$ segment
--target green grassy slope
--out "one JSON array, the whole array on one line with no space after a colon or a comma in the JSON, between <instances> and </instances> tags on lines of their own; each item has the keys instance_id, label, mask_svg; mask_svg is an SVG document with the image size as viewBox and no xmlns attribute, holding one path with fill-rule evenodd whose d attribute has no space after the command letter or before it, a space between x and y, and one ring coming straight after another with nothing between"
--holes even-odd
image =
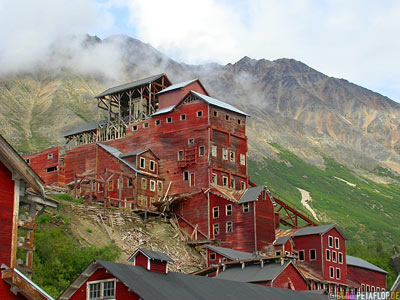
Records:
<instances>
[{"instance_id":1,"label":"green grassy slope","mask_svg":"<svg viewBox=\"0 0 400 300\"><path fill-rule=\"evenodd\" d=\"M350 242L365 244L372 242L381 242L388 247L394 244L400 244L400 199L400 184L380 184L359 176L344 166L329 158L325 158L326 169L322 170L305 162L293 154L278 145L272 145L280 151L280 161L265 158L261 161L249 161L249 175L256 184L264 184L284 198L301 206L301 195L296 187L309 191L313 200L310 204L324 223L337 223L343 230ZM381 168L377 172L395 177L396 176ZM335 177L343 179L357 186L351 186Z\"/></svg>"}]
</instances>

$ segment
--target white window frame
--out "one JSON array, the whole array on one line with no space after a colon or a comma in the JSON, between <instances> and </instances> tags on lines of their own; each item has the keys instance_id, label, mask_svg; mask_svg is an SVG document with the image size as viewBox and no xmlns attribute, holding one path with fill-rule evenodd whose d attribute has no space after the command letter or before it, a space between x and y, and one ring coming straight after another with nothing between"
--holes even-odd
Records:
<instances>
[{"instance_id":1,"label":"white window frame","mask_svg":"<svg viewBox=\"0 0 400 300\"><path fill-rule=\"evenodd\" d=\"M184 171L183 174L183 181L189 181L190 179L190 175L188 171ZM188 179L185 179L185 175L186 173L188 177L186 178Z\"/></svg>"},{"instance_id":2,"label":"white window frame","mask_svg":"<svg viewBox=\"0 0 400 300\"><path fill-rule=\"evenodd\" d=\"M193 145L195 142L194 138L189 138L188 141L188 145Z\"/></svg>"},{"instance_id":3,"label":"white window frame","mask_svg":"<svg viewBox=\"0 0 400 300\"><path fill-rule=\"evenodd\" d=\"M216 145L212 145L211 148L211 156L216 157L217 157L217 146Z\"/></svg>"},{"instance_id":4,"label":"white window frame","mask_svg":"<svg viewBox=\"0 0 400 300\"><path fill-rule=\"evenodd\" d=\"M250 210L250 206L248 202L247 203L243 203L242 206L242 212L244 213L248 213Z\"/></svg>"},{"instance_id":5,"label":"white window frame","mask_svg":"<svg viewBox=\"0 0 400 300\"><path fill-rule=\"evenodd\" d=\"M227 204L225 207L225 215L228 216L232 216L233 210L232 204Z\"/></svg>"},{"instance_id":6,"label":"white window frame","mask_svg":"<svg viewBox=\"0 0 400 300\"><path fill-rule=\"evenodd\" d=\"M336 274L336 279L339 280L341 279L341 269L340 268L336 268L336 272L335 276Z\"/></svg>"},{"instance_id":7,"label":"white window frame","mask_svg":"<svg viewBox=\"0 0 400 300\"><path fill-rule=\"evenodd\" d=\"M205 150L205 146L199 146L199 157L201 157L205 156L205 152L206 154ZM202 152L204 153L201 153Z\"/></svg>"},{"instance_id":8,"label":"white window frame","mask_svg":"<svg viewBox=\"0 0 400 300\"><path fill-rule=\"evenodd\" d=\"M141 187L143 190L147 190L147 178L143 178L142 176L141 181Z\"/></svg>"},{"instance_id":9,"label":"white window frame","mask_svg":"<svg viewBox=\"0 0 400 300\"><path fill-rule=\"evenodd\" d=\"M228 121L232 120L231 119L230 115L228 114L225 115L225 120Z\"/></svg>"},{"instance_id":10,"label":"white window frame","mask_svg":"<svg viewBox=\"0 0 400 300\"><path fill-rule=\"evenodd\" d=\"M342 252L338 252L338 260L339 264L343 264L343 253Z\"/></svg>"},{"instance_id":11,"label":"white window frame","mask_svg":"<svg viewBox=\"0 0 400 300\"><path fill-rule=\"evenodd\" d=\"M143 124L143 128L149 128L149 122L144 122Z\"/></svg>"},{"instance_id":12,"label":"white window frame","mask_svg":"<svg viewBox=\"0 0 400 300\"><path fill-rule=\"evenodd\" d=\"M331 266L329 268L329 277L334 279L335 277L335 268Z\"/></svg>"},{"instance_id":13,"label":"white window frame","mask_svg":"<svg viewBox=\"0 0 400 300\"><path fill-rule=\"evenodd\" d=\"M246 164L246 155L244 154L240 154L240 164L245 166Z\"/></svg>"},{"instance_id":14,"label":"white window frame","mask_svg":"<svg viewBox=\"0 0 400 300\"><path fill-rule=\"evenodd\" d=\"M216 260L216 253L210 253L209 256L209 260L214 261ZM210 257L212 256L215 258Z\"/></svg>"},{"instance_id":15,"label":"white window frame","mask_svg":"<svg viewBox=\"0 0 400 300\"><path fill-rule=\"evenodd\" d=\"M329 248L333 248L334 246L333 236L328 236L328 246Z\"/></svg>"},{"instance_id":16,"label":"white window frame","mask_svg":"<svg viewBox=\"0 0 400 300\"><path fill-rule=\"evenodd\" d=\"M133 125L131 131L134 132L138 130L138 126L137 125Z\"/></svg>"},{"instance_id":17,"label":"white window frame","mask_svg":"<svg viewBox=\"0 0 400 300\"><path fill-rule=\"evenodd\" d=\"M316 249L310 249L309 251L309 255L310 261L315 261L317 257L317 254ZM311 251L315 251L315 255L313 260L312 258L311 253Z\"/></svg>"},{"instance_id":18,"label":"white window frame","mask_svg":"<svg viewBox=\"0 0 400 300\"><path fill-rule=\"evenodd\" d=\"M212 218L215 219L219 218L219 207L217 206L215 207L213 207L212 212Z\"/></svg>"},{"instance_id":19,"label":"white window frame","mask_svg":"<svg viewBox=\"0 0 400 300\"><path fill-rule=\"evenodd\" d=\"M305 261L305 250L299 250L299 261L302 261L300 262ZM300 259L300 253L303 253L303 259Z\"/></svg>"},{"instance_id":20,"label":"white window frame","mask_svg":"<svg viewBox=\"0 0 400 300\"><path fill-rule=\"evenodd\" d=\"M340 247L340 242L338 237L335 237L334 240L335 249L339 249Z\"/></svg>"},{"instance_id":21,"label":"white window frame","mask_svg":"<svg viewBox=\"0 0 400 300\"><path fill-rule=\"evenodd\" d=\"M166 123L170 124L170 122L171 124L173 120L172 117L167 117L166 119Z\"/></svg>"},{"instance_id":22,"label":"white window frame","mask_svg":"<svg viewBox=\"0 0 400 300\"><path fill-rule=\"evenodd\" d=\"M53 157L53 153L48 153L47 159L49 159L47 160L53 159L54 155Z\"/></svg>"},{"instance_id":23,"label":"white window frame","mask_svg":"<svg viewBox=\"0 0 400 300\"><path fill-rule=\"evenodd\" d=\"M229 185L228 177L226 176L222 176L222 186L226 187L230 186Z\"/></svg>"},{"instance_id":24,"label":"white window frame","mask_svg":"<svg viewBox=\"0 0 400 300\"><path fill-rule=\"evenodd\" d=\"M228 160L228 150L224 148L222 150L222 159L224 160Z\"/></svg>"},{"instance_id":25,"label":"white window frame","mask_svg":"<svg viewBox=\"0 0 400 300\"><path fill-rule=\"evenodd\" d=\"M241 190L245 190L246 188L246 182L242 181L241 182Z\"/></svg>"},{"instance_id":26,"label":"white window frame","mask_svg":"<svg viewBox=\"0 0 400 300\"><path fill-rule=\"evenodd\" d=\"M150 180L150 191L155 191L156 189L156 181L154 180Z\"/></svg>"},{"instance_id":27,"label":"white window frame","mask_svg":"<svg viewBox=\"0 0 400 300\"><path fill-rule=\"evenodd\" d=\"M332 262L335 262L336 264L337 260L337 252L334 250L332 250Z\"/></svg>"},{"instance_id":28,"label":"white window frame","mask_svg":"<svg viewBox=\"0 0 400 300\"><path fill-rule=\"evenodd\" d=\"M196 114L197 117L202 117L203 115L203 111L201 110L199 111L197 111Z\"/></svg>"},{"instance_id":29,"label":"white window frame","mask_svg":"<svg viewBox=\"0 0 400 300\"><path fill-rule=\"evenodd\" d=\"M331 254L330 249L326 249L326 254L325 252L326 260L327 261L331 261ZM329 252L329 256L328 254Z\"/></svg>"},{"instance_id":30,"label":"white window frame","mask_svg":"<svg viewBox=\"0 0 400 300\"><path fill-rule=\"evenodd\" d=\"M212 173L211 180L211 181L213 184L217 184L218 182L218 177L216 173Z\"/></svg>"},{"instance_id":31,"label":"white window frame","mask_svg":"<svg viewBox=\"0 0 400 300\"><path fill-rule=\"evenodd\" d=\"M99 280L95 281L91 281L86 283L86 295L87 293L86 299L90 300L105 299L116 299L116 278L112 278L112 279ZM106 283L107 282L114 282L114 296L110 296L106 297L104 295L104 283ZM100 284L100 297L98 298L90 298L90 285L92 285L93 284Z\"/></svg>"},{"instance_id":32,"label":"white window frame","mask_svg":"<svg viewBox=\"0 0 400 300\"><path fill-rule=\"evenodd\" d=\"M226 233L232 233L234 229L233 228L233 223L232 221L228 221L227 223L226 221ZM231 230L229 231L228 232L229 225Z\"/></svg>"},{"instance_id":33,"label":"white window frame","mask_svg":"<svg viewBox=\"0 0 400 300\"><path fill-rule=\"evenodd\" d=\"M183 161L184 159L185 154L184 150L178 150L177 153L177 161ZM180 155L180 154L182 154L181 158Z\"/></svg>"},{"instance_id":34,"label":"white window frame","mask_svg":"<svg viewBox=\"0 0 400 300\"><path fill-rule=\"evenodd\" d=\"M278 251L275 251L275 256L277 256L278 257L279 255L280 257L282 252L280 250L276 250Z\"/></svg>"},{"instance_id":35,"label":"white window frame","mask_svg":"<svg viewBox=\"0 0 400 300\"><path fill-rule=\"evenodd\" d=\"M151 171L155 171L156 167L156 162L154 160L150 160L149 165L149 170ZM153 164L153 168L152 166Z\"/></svg>"},{"instance_id":36,"label":"white window frame","mask_svg":"<svg viewBox=\"0 0 400 300\"><path fill-rule=\"evenodd\" d=\"M158 119L156 120L155 121L155 126L157 126L161 125L161 121L162 120Z\"/></svg>"},{"instance_id":37,"label":"white window frame","mask_svg":"<svg viewBox=\"0 0 400 300\"><path fill-rule=\"evenodd\" d=\"M139 165L141 169L145 169L146 165L146 159L144 157L140 157L140 164ZM143 162L143 167L142 164L142 160Z\"/></svg>"},{"instance_id":38,"label":"white window frame","mask_svg":"<svg viewBox=\"0 0 400 300\"><path fill-rule=\"evenodd\" d=\"M219 230L219 223L214 223L213 226L213 235L219 235L220 231Z\"/></svg>"},{"instance_id":39,"label":"white window frame","mask_svg":"<svg viewBox=\"0 0 400 300\"><path fill-rule=\"evenodd\" d=\"M181 122L182 121L186 120L186 114L181 114L180 117Z\"/></svg>"},{"instance_id":40,"label":"white window frame","mask_svg":"<svg viewBox=\"0 0 400 300\"><path fill-rule=\"evenodd\" d=\"M229 158L230 162L233 162L234 164L235 160L235 154L236 156L235 151L230 151L229 154Z\"/></svg>"},{"instance_id":41,"label":"white window frame","mask_svg":"<svg viewBox=\"0 0 400 300\"><path fill-rule=\"evenodd\" d=\"M365 292L366 291L365 284L361 284L361 292Z\"/></svg>"}]
</instances>

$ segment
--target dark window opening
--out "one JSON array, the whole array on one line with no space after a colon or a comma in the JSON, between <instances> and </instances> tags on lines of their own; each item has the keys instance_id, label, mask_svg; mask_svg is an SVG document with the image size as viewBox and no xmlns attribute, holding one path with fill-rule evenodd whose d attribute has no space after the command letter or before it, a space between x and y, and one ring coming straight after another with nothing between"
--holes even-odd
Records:
<instances>
[{"instance_id":1,"label":"dark window opening","mask_svg":"<svg viewBox=\"0 0 400 300\"><path fill-rule=\"evenodd\" d=\"M186 114L182 114L181 116L180 114L180 120L186 120Z\"/></svg>"},{"instance_id":2,"label":"dark window opening","mask_svg":"<svg viewBox=\"0 0 400 300\"><path fill-rule=\"evenodd\" d=\"M183 179L184 181L188 181L189 179L189 173L190 172L187 171L183 172Z\"/></svg>"},{"instance_id":3,"label":"dark window opening","mask_svg":"<svg viewBox=\"0 0 400 300\"><path fill-rule=\"evenodd\" d=\"M57 166L55 166L53 167L47 168L46 171L48 173L53 172L57 170Z\"/></svg>"},{"instance_id":4,"label":"dark window opening","mask_svg":"<svg viewBox=\"0 0 400 300\"><path fill-rule=\"evenodd\" d=\"M201 117L203 115L203 111L197 111L197 117Z\"/></svg>"},{"instance_id":5,"label":"dark window opening","mask_svg":"<svg viewBox=\"0 0 400 300\"><path fill-rule=\"evenodd\" d=\"M161 120L156 120L155 123L156 126L159 126L161 124Z\"/></svg>"}]
</instances>

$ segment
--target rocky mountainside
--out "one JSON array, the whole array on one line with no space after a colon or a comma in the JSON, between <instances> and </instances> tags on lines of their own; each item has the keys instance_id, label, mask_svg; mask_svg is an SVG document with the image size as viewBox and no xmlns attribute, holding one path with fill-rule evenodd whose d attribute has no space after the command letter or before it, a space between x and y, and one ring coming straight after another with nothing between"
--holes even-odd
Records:
<instances>
[{"instance_id":1,"label":"rocky mountainside","mask_svg":"<svg viewBox=\"0 0 400 300\"><path fill-rule=\"evenodd\" d=\"M291 200L301 203L301 194L297 188L307 190L316 202L312 206L323 221L340 222L354 234L365 240L369 234L365 228L376 230L375 237L393 241L398 233L395 228L382 220L374 225L377 215L390 219L392 224L400 222L400 204L395 193L398 189L400 166L400 105L388 98L342 79L329 77L298 61L290 59L280 59L275 61L257 60L245 57L233 64L221 65L217 64L189 65L172 60L149 45L125 36L116 36L103 40L96 37L85 36L67 39L54 45L44 59L39 60L37 68L0 76L0 132L22 153L37 151L53 145L63 145L62 133L85 122L100 120L96 101L93 96L112 86L160 73L166 73L173 83L199 77L211 95L236 106L250 114L247 132L249 139L249 155L255 167L248 171L257 183L265 183ZM351 221L342 212L352 207L352 198L356 199L360 209L352 212L358 216ZM352 183L357 182L357 187L346 185L345 180ZM396 184L396 189L389 185L378 185L382 183ZM357 225L364 221L362 228Z\"/></svg>"}]
</instances>

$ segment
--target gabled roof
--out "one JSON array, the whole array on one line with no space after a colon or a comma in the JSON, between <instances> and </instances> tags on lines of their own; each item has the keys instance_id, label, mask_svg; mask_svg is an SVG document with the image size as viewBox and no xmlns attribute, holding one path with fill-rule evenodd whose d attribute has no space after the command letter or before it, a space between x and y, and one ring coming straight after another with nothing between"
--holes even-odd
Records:
<instances>
[{"instance_id":1,"label":"gabled roof","mask_svg":"<svg viewBox=\"0 0 400 300\"><path fill-rule=\"evenodd\" d=\"M328 225L312 226L310 226L302 228L293 234L292 236L296 237L301 236L311 235L318 234L323 234L334 228L341 234L344 239L348 239L346 237L337 226L338 225L332 224Z\"/></svg>"},{"instance_id":2,"label":"gabled roof","mask_svg":"<svg viewBox=\"0 0 400 300\"><path fill-rule=\"evenodd\" d=\"M157 93L157 94L161 94L166 92L178 89L185 87L190 84L196 81L198 81L198 79L193 79L191 80L175 84L172 85L168 87Z\"/></svg>"},{"instance_id":3,"label":"gabled roof","mask_svg":"<svg viewBox=\"0 0 400 300\"><path fill-rule=\"evenodd\" d=\"M284 237L279 237L274 241L273 245L282 245L286 244L286 242L292 237L288 236L282 236Z\"/></svg>"},{"instance_id":4,"label":"gabled roof","mask_svg":"<svg viewBox=\"0 0 400 300\"><path fill-rule=\"evenodd\" d=\"M173 262L173 261L169 256L164 253L155 251L153 251L146 249L140 248L132 254L128 259L128 261L132 262L134 257L140 252L149 258L155 260L159 260L167 262Z\"/></svg>"},{"instance_id":5,"label":"gabled roof","mask_svg":"<svg viewBox=\"0 0 400 300\"><path fill-rule=\"evenodd\" d=\"M1 134L0 137L0 159L7 167L11 168L11 171L15 171L17 173L38 193L43 197L45 197L43 185L44 183L40 177L36 173L15 150L5 139Z\"/></svg>"},{"instance_id":6,"label":"gabled roof","mask_svg":"<svg viewBox=\"0 0 400 300\"><path fill-rule=\"evenodd\" d=\"M388 274L388 272L360 258L348 255L346 255L346 264L349 265L363 268L386 274Z\"/></svg>"},{"instance_id":7,"label":"gabled roof","mask_svg":"<svg viewBox=\"0 0 400 300\"><path fill-rule=\"evenodd\" d=\"M214 246L210 245L207 245L204 247L219 254L229 259L234 261L243 260L253 259L258 257L260 256L255 255L252 253L247 252L239 251L232 249Z\"/></svg>"},{"instance_id":8,"label":"gabled roof","mask_svg":"<svg viewBox=\"0 0 400 300\"><path fill-rule=\"evenodd\" d=\"M190 91L190 93L191 93L202 99L208 103L215 106L229 110L246 116L250 116L248 114L227 103L224 102L216 99L199 93L194 91Z\"/></svg>"},{"instance_id":9,"label":"gabled roof","mask_svg":"<svg viewBox=\"0 0 400 300\"><path fill-rule=\"evenodd\" d=\"M240 204L245 203L257 201L258 198L261 193L265 188L265 186L255 186L257 187L248 188L241 198L240 199L238 203Z\"/></svg>"},{"instance_id":10,"label":"gabled roof","mask_svg":"<svg viewBox=\"0 0 400 300\"><path fill-rule=\"evenodd\" d=\"M150 151L154 157L158 160L159 160L159 159L151 149L147 148L148 149L144 149L136 151L125 153L120 155L120 158L128 157L133 156L139 155L146 152Z\"/></svg>"},{"instance_id":11,"label":"gabled roof","mask_svg":"<svg viewBox=\"0 0 400 300\"><path fill-rule=\"evenodd\" d=\"M68 137L69 136L81 133L88 132L96 130L99 124L106 123L106 120L102 120L98 122L93 122L85 123L74 128L68 131L64 132L64 137Z\"/></svg>"},{"instance_id":12,"label":"gabled roof","mask_svg":"<svg viewBox=\"0 0 400 300\"><path fill-rule=\"evenodd\" d=\"M326 299L326 297L307 293L302 293L290 290L274 288L253 284L186 274L171 272L165 274L149 271L142 267L97 260L88 267L70 286L58 299L67 299L72 296L74 292L86 282L87 278L83 274L93 274L97 267L102 267L124 284L129 289L143 299L150 300L174 300L179 299L214 300L229 299L236 300L250 299L254 300L263 299L286 300L311 300Z\"/></svg>"},{"instance_id":13,"label":"gabled roof","mask_svg":"<svg viewBox=\"0 0 400 300\"><path fill-rule=\"evenodd\" d=\"M124 159L123 158L123 153L121 152L117 149L113 147L109 146L99 143L96 144L100 146L100 147L110 154L123 163L134 171L141 174L145 174L147 175L154 176L156 175L143 171L142 171L136 168L136 166L130 162Z\"/></svg>"},{"instance_id":14,"label":"gabled roof","mask_svg":"<svg viewBox=\"0 0 400 300\"><path fill-rule=\"evenodd\" d=\"M226 268L223 272L219 273L217 278L242 282L252 282L271 281L275 279L291 262L287 260L283 265L274 262L268 263L264 263L263 267L260 266L260 264L246 265L243 270L240 265L230 266Z\"/></svg>"},{"instance_id":15,"label":"gabled roof","mask_svg":"<svg viewBox=\"0 0 400 300\"><path fill-rule=\"evenodd\" d=\"M168 78L165 76L167 75L163 73L161 74L155 75L128 83L110 88L104 91L100 94L94 97L97 98L101 98L106 96L109 95L121 92L138 87L139 87L143 85L148 84L157 80L164 76L166 77L168 81L169 82Z\"/></svg>"},{"instance_id":16,"label":"gabled roof","mask_svg":"<svg viewBox=\"0 0 400 300\"><path fill-rule=\"evenodd\" d=\"M177 105L167 107L159 110L150 116L154 116L170 112L171 111L178 106L186 99L189 94L195 95L195 96L212 105L229 110L242 115L249 116L248 114L240 110L229 104L213 98L199 93L194 91L190 91L181 101L176 104Z\"/></svg>"}]
</instances>

